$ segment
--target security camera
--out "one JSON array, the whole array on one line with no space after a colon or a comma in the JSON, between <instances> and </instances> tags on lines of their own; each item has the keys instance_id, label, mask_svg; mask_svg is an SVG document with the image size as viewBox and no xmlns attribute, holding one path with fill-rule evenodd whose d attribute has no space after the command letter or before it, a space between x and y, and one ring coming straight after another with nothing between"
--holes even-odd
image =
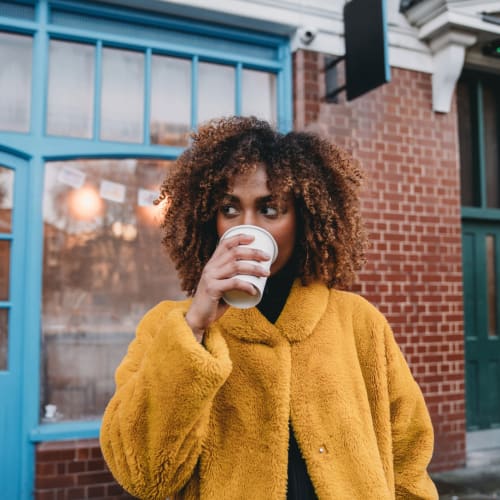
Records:
<instances>
[{"instance_id":1,"label":"security camera","mask_svg":"<svg viewBox=\"0 0 500 500\"><path fill-rule=\"evenodd\" d=\"M316 37L318 32L317 28L309 27L304 27L306 28L301 28L299 31L299 37L301 42L305 45L309 45Z\"/></svg>"}]
</instances>

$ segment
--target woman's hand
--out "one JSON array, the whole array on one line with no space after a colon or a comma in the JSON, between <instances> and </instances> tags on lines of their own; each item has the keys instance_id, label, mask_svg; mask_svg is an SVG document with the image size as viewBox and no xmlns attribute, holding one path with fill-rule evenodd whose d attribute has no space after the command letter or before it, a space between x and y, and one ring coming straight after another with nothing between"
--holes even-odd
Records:
<instances>
[{"instance_id":1,"label":"woman's hand","mask_svg":"<svg viewBox=\"0 0 500 500\"><path fill-rule=\"evenodd\" d=\"M186 315L186 320L198 341L202 340L205 330L214 322L221 317L229 306L221 299L224 293L231 290L238 290L253 295L257 292L251 284L234 277L239 274L268 277L270 272L258 263L268 260L272 257L257 249L246 246L253 241L254 237L249 235L239 234L221 241L210 259L204 268L190 307Z\"/></svg>"}]
</instances>

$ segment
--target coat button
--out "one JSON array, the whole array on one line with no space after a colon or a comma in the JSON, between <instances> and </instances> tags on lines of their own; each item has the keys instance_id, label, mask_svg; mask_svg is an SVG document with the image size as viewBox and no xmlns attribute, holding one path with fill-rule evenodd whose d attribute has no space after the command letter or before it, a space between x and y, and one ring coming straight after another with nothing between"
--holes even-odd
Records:
<instances>
[{"instance_id":1,"label":"coat button","mask_svg":"<svg viewBox=\"0 0 500 500\"><path fill-rule=\"evenodd\" d=\"M325 449L322 445L319 449L319 453L321 453L321 454L325 452Z\"/></svg>"}]
</instances>

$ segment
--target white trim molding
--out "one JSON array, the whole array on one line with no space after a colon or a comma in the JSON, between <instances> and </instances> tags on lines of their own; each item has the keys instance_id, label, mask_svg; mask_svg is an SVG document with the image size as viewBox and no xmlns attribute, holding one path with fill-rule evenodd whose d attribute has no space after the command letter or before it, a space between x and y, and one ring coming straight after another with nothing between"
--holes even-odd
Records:
<instances>
[{"instance_id":1,"label":"white trim molding","mask_svg":"<svg viewBox=\"0 0 500 500\"><path fill-rule=\"evenodd\" d=\"M446 113L450 111L452 99L456 83L462 71L465 58L466 49L474 44L477 40L476 36L468 33L455 30L450 30L442 34L431 40L430 47L433 54L432 95L433 110L437 112Z\"/></svg>"},{"instance_id":2,"label":"white trim molding","mask_svg":"<svg viewBox=\"0 0 500 500\"><path fill-rule=\"evenodd\" d=\"M483 19L483 14L500 12L500 1L495 0L485 1L457 0L424 0L419 2L405 12L407 19L418 31L418 39L428 45L432 54L432 76L433 110L445 113L450 110L452 98L456 83L462 71L465 61L471 59L470 55L480 52L480 45L489 39L500 37L500 24L492 23ZM474 57L475 62L480 61L485 65L484 69L497 66L498 62L490 58L482 58Z\"/></svg>"}]
</instances>

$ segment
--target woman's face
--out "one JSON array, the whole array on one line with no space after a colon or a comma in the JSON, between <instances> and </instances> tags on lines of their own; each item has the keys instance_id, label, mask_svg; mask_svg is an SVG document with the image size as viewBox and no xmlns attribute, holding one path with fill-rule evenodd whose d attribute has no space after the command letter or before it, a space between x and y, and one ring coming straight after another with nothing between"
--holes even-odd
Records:
<instances>
[{"instance_id":1,"label":"woman's face","mask_svg":"<svg viewBox=\"0 0 500 500\"><path fill-rule=\"evenodd\" d=\"M292 255L295 246L296 230L296 217L294 203L291 195L287 195L285 199L274 199L267 186L267 174L264 165L258 165L247 174L236 176L232 186L225 195L218 210L216 222L217 232L219 237L227 230L235 225L248 224L262 227L272 234L278 246L278 257L271 267L271 274L276 273L285 265Z\"/></svg>"}]
</instances>

